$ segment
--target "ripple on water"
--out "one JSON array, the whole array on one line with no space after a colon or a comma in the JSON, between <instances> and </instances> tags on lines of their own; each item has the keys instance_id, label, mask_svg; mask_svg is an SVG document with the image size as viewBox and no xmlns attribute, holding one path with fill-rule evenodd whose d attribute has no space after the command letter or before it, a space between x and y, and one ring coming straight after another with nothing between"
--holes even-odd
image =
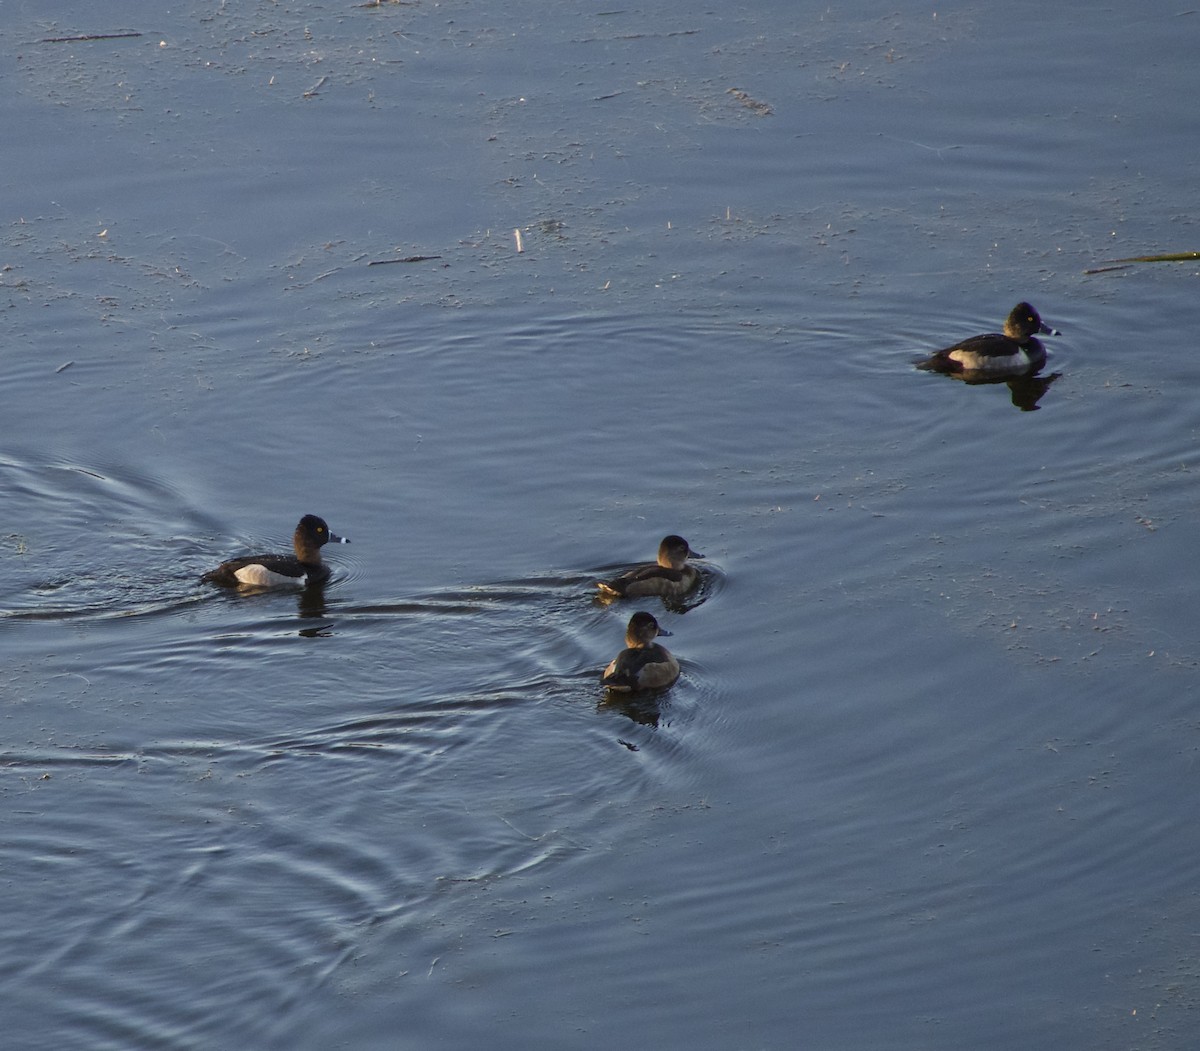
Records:
<instances>
[{"instance_id":1,"label":"ripple on water","mask_svg":"<svg viewBox=\"0 0 1200 1051\"><path fill-rule=\"evenodd\" d=\"M286 620L248 612L273 603L217 603L120 655L96 684L161 682L164 666L191 681L186 706L166 718L145 702L171 707L171 698L134 690L128 726L110 716L105 749L32 747L5 754L11 769L53 773L38 789L86 776L95 808L85 820L54 814L49 795L40 795L3 850L13 881L52 881L58 902L89 900L89 908L33 908L36 921L8 925L10 988L21 987L25 1004L49 1010L38 976L54 970L55 1017L92 1031L110 1026L175 1043L205 1029L202 1011L167 995L146 1000L145 991L188 983L198 1004L221 1003L224 1030L264 1047L279 1039L272 1026L293 1025L301 1002L324 989L353 989L356 962L402 936L393 969L423 971L459 949L465 902L492 899L518 877L533 880L614 845L621 812L689 766L680 717L695 703L689 670L656 728L600 710L599 661L591 653L618 619L593 605L586 580L572 576L447 591L360 606L331 600L327 609L340 645L313 667L303 653L321 642L275 631ZM233 610L243 611L231 634L269 640L261 652L219 655L222 642L209 631ZM350 691L337 689L342 661L358 668Z\"/></svg>"},{"instance_id":2,"label":"ripple on water","mask_svg":"<svg viewBox=\"0 0 1200 1051\"><path fill-rule=\"evenodd\" d=\"M341 548L329 561L334 570L330 581L321 588L230 591L201 584L199 577L224 558L255 551L290 549L290 537L252 537L226 547L195 535L217 531L208 515L194 511L177 488L149 476L65 465L32 465L9 462L0 468L20 499L22 512L38 523L3 537L10 562L25 578L12 591L0 619L10 621L99 620L193 613L200 604L213 603L236 609L297 604L301 617L320 618L330 600L361 577L360 561ZM193 535L178 536L180 522L191 522Z\"/></svg>"},{"instance_id":3,"label":"ripple on water","mask_svg":"<svg viewBox=\"0 0 1200 1051\"><path fill-rule=\"evenodd\" d=\"M12 511L8 533L0 550L16 580L0 618L18 620L128 617L185 611L200 598L194 583L200 545L191 537L178 535L181 521L198 525L201 517L190 508L186 493L168 480L122 466L34 460L9 454L0 464L0 490Z\"/></svg>"}]
</instances>

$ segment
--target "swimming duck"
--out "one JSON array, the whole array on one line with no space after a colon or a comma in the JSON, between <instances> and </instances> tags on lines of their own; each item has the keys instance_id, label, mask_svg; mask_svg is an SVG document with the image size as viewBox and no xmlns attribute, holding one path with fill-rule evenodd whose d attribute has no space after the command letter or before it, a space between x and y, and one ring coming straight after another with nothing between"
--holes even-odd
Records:
<instances>
[{"instance_id":1,"label":"swimming duck","mask_svg":"<svg viewBox=\"0 0 1200 1051\"><path fill-rule=\"evenodd\" d=\"M677 535L669 535L662 540L658 549L657 562L639 565L611 580L596 583L602 595L609 598L619 598L657 595L669 598L682 597L695 588L701 578L695 567L685 564L689 557L700 558L705 557L689 549L688 541Z\"/></svg>"},{"instance_id":2,"label":"swimming duck","mask_svg":"<svg viewBox=\"0 0 1200 1051\"><path fill-rule=\"evenodd\" d=\"M1059 335L1057 331L1046 325L1029 302L1020 302L1010 313L1004 325L1004 333L991 333L972 337L937 352L916 366L921 369L953 374L1019 375L1036 373L1046 363L1046 349L1035 334Z\"/></svg>"},{"instance_id":3,"label":"swimming duck","mask_svg":"<svg viewBox=\"0 0 1200 1051\"><path fill-rule=\"evenodd\" d=\"M293 536L294 555L272 554L245 556L226 561L202 577L203 582L232 587L240 585L265 586L292 585L304 586L323 582L328 579L329 571L321 559L320 548L329 542L349 543L348 539L333 534L324 520L316 515L307 514L299 521Z\"/></svg>"},{"instance_id":4,"label":"swimming duck","mask_svg":"<svg viewBox=\"0 0 1200 1051\"><path fill-rule=\"evenodd\" d=\"M601 683L610 690L626 692L664 688L675 682L680 673L679 663L670 652L654 641L656 637L671 635L659 627L655 618L648 612L637 612L629 620L625 636L626 648L617 655L604 671Z\"/></svg>"}]
</instances>

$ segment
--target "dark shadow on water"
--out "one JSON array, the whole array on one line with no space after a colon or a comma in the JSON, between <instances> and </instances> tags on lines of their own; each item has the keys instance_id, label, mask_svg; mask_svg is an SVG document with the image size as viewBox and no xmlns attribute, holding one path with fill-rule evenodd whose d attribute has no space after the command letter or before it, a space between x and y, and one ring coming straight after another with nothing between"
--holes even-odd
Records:
<instances>
[{"instance_id":1,"label":"dark shadow on water","mask_svg":"<svg viewBox=\"0 0 1200 1051\"><path fill-rule=\"evenodd\" d=\"M658 728L663 712L665 695L668 690L641 691L630 693L607 690L597 705L598 712L616 712L639 724ZM625 744L633 750L637 750L636 746Z\"/></svg>"},{"instance_id":2,"label":"dark shadow on water","mask_svg":"<svg viewBox=\"0 0 1200 1051\"><path fill-rule=\"evenodd\" d=\"M326 618L327 608L324 584L312 584L303 589L298 600L298 613L301 619L321 619L323 623L300 629L299 634L307 638L326 637L332 634L333 622Z\"/></svg>"},{"instance_id":3,"label":"dark shadow on water","mask_svg":"<svg viewBox=\"0 0 1200 1051\"><path fill-rule=\"evenodd\" d=\"M1034 411L1039 408L1040 400L1050 387L1062 374L1057 372L1044 376L1032 376L1008 381L1013 405L1023 411Z\"/></svg>"},{"instance_id":4,"label":"dark shadow on water","mask_svg":"<svg viewBox=\"0 0 1200 1051\"><path fill-rule=\"evenodd\" d=\"M1040 407L1039 403L1050 387L1063 373L1057 372L1046 375L1032 375L1016 377L1000 377L966 373L938 373L971 386L993 386L1003 384L1009 389L1013 406L1024 412L1035 411Z\"/></svg>"},{"instance_id":5,"label":"dark shadow on water","mask_svg":"<svg viewBox=\"0 0 1200 1051\"><path fill-rule=\"evenodd\" d=\"M300 636L308 638L328 637L333 634L334 621L328 618L328 604L326 598L326 590L330 581L309 584L299 589L292 587L252 586L224 587L214 588L208 584L204 585L206 591L215 591L230 602L247 602L277 598L291 594L296 601L298 618L302 621L320 620L319 624L308 624L297 631Z\"/></svg>"}]
</instances>

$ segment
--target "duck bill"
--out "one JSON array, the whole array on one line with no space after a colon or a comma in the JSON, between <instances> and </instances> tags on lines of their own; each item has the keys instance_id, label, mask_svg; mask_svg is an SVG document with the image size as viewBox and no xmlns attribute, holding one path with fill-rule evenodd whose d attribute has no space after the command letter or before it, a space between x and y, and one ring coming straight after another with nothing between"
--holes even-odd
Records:
<instances>
[{"instance_id":1,"label":"duck bill","mask_svg":"<svg viewBox=\"0 0 1200 1051\"><path fill-rule=\"evenodd\" d=\"M1038 333L1053 336L1058 336L1062 334L1059 331L1048 325L1043 321Z\"/></svg>"},{"instance_id":2,"label":"duck bill","mask_svg":"<svg viewBox=\"0 0 1200 1051\"><path fill-rule=\"evenodd\" d=\"M337 543L346 544L351 543L349 539L330 532L328 538L328 543Z\"/></svg>"}]
</instances>

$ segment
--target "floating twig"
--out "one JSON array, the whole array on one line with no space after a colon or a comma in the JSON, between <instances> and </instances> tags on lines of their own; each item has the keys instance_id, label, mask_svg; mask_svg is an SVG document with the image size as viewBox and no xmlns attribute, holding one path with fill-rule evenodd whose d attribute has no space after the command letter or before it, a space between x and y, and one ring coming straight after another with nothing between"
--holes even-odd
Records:
<instances>
[{"instance_id":1,"label":"floating twig","mask_svg":"<svg viewBox=\"0 0 1200 1051\"><path fill-rule=\"evenodd\" d=\"M328 75L326 75L321 77L315 85L303 93L303 98L308 98L315 97L329 79Z\"/></svg>"},{"instance_id":2,"label":"floating twig","mask_svg":"<svg viewBox=\"0 0 1200 1051\"><path fill-rule=\"evenodd\" d=\"M524 252L522 237L520 229L518 228L513 230L517 253L519 254Z\"/></svg>"},{"instance_id":3,"label":"floating twig","mask_svg":"<svg viewBox=\"0 0 1200 1051\"><path fill-rule=\"evenodd\" d=\"M71 360L62 364L54 370L57 375L73 365L75 361Z\"/></svg>"},{"instance_id":4,"label":"floating twig","mask_svg":"<svg viewBox=\"0 0 1200 1051\"><path fill-rule=\"evenodd\" d=\"M368 262L367 266L385 265L401 263L416 263L441 259L440 255L416 255L407 257L390 259L373 260Z\"/></svg>"},{"instance_id":5,"label":"floating twig","mask_svg":"<svg viewBox=\"0 0 1200 1051\"><path fill-rule=\"evenodd\" d=\"M1084 270L1084 274L1094 274L1123 269L1132 264L1139 263L1168 262L1195 261L1200 259L1200 252L1186 252L1125 258L1110 261L1098 267Z\"/></svg>"},{"instance_id":6,"label":"floating twig","mask_svg":"<svg viewBox=\"0 0 1200 1051\"><path fill-rule=\"evenodd\" d=\"M617 36L615 39L620 40L637 40L657 38L662 39L685 36L697 35L701 30L692 29L692 30L671 31L662 33L635 33Z\"/></svg>"},{"instance_id":7,"label":"floating twig","mask_svg":"<svg viewBox=\"0 0 1200 1051\"><path fill-rule=\"evenodd\" d=\"M1168 254L1133 257L1115 260L1112 262L1119 263L1160 262L1189 261L1200 259L1200 252L1194 251Z\"/></svg>"},{"instance_id":8,"label":"floating twig","mask_svg":"<svg viewBox=\"0 0 1200 1051\"><path fill-rule=\"evenodd\" d=\"M84 42L135 38L143 36L142 32L126 32L124 33L100 34L91 34L72 36L45 38L38 42L42 43Z\"/></svg>"}]
</instances>

